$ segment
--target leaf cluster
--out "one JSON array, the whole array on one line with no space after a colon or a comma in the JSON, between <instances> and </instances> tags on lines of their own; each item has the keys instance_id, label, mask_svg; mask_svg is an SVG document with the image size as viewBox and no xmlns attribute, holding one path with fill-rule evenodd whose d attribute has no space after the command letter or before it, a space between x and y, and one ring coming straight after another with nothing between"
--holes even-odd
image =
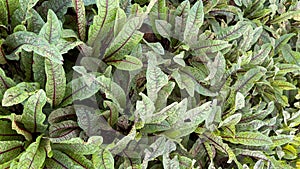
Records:
<instances>
[{"instance_id":1,"label":"leaf cluster","mask_svg":"<svg viewBox=\"0 0 300 169\"><path fill-rule=\"evenodd\" d=\"M197 168L253 168L257 169L274 168L300 168L300 1L296 0L210 0L133 0L0 0L0 168L24 169L71 168L97 169L108 168L149 168L153 169L166 168L174 169Z\"/></svg>"}]
</instances>

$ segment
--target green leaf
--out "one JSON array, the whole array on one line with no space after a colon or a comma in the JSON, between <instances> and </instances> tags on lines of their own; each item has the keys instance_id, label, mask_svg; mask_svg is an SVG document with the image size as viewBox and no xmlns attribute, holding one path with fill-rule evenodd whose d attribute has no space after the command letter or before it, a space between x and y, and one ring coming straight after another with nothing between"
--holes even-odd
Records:
<instances>
[{"instance_id":1,"label":"green leaf","mask_svg":"<svg viewBox=\"0 0 300 169\"><path fill-rule=\"evenodd\" d=\"M219 127L225 126L229 126L238 124L241 119L242 115L241 113L237 113L237 114L232 115L223 120L219 125Z\"/></svg>"},{"instance_id":2,"label":"green leaf","mask_svg":"<svg viewBox=\"0 0 300 169\"><path fill-rule=\"evenodd\" d=\"M113 169L114 167L114 160L113 156L110 151L109 151L106 149L101 149L100 151L92 155L92 160L94 164L94 168L101 169L108 169L106 168Z\"/></svg>"},{"instance_id":3,"label":"green leaf","mask_svg":"<svg viewBox=\"0 0 300 169\"><path fill-rule=\"evenodd\" d=\"M44 87L46 82L45 65L45 58L35 53L33 55L33 60L32 67L33 77L34 81L39 82L39 83L42 88Z\"/></svg>"},{"instance_id":4,"label":"green leaf","mask_svg":"<svg viewBox=\"0 0 300 169\"><path fill-rule=\"evenodd\" d=\"M178 105L178 103L176 102L174 103L173 103L167 106L160 111L155 113L146 119L145 121L146 125L148 123L153 123L153 124L162 122L168 117L174 113L174 109L176 109Z\"/></svg>"},{"instance_id":5,"label":"green leaf","mask_svg":"<svg viewBox=\"0 0 300 169\"><path fill-rule=\"evenodd\" d=\"M219 30L217 34L217 38L221 40L225 40L230 41L234 40L242 36L249 23L243 21L239 21L238 23L233 26L226 27Z\"/></svg>"},{"instance_id":6,"label":"green leaf","mask_svg":"<svg viewBox=\"0 0 300 169\"><path fill-rule=\"evenodd\" d=\"M47 17L47 21L43 26L40 32L39 31L39 36L44 37L42 38L46 39L49 44L55 43L60 39L62 30L62 25L61 23L54 12L51 10L49 10L48 13Z\"/></svg>"},{"instance_id":7,"label":"green leaf","mask_svg":"<svg viewBox=\"0 0 300 169\"><path fill-rule=\"evenodd\" d=\"M88 79L84 76L73 80L67 84L66 89L65 96L63 100L62 101L61 106L65 106L71 104L73 101L78 100L82 100L88 98L92 96L97 92L99 91L103 84L99 82L103 81L104 82L105 80L105 84L109 84L110 81L111 80L102 76L101 76L95 79ZM91 81L90 85L86 85L89 80Z\"/></svg>"},{"instance_id":8,"label":"green leaf","mask_svg":"<svg viewBox=\"0 0 300 169\"><path fill-rule=\"evenodd\" d=\"M208 142L204 142L204 144L205 150L206 150L211 162L212 165L213 162L214 155L212 147Z\"/></svg>"},{"instance_id":9,"label":"green leaf","mask_svg":"<svg viewBox=\"0 0 300 169\"><path fill-rule=\"evenodd\" d=\"M143 40L146 44L146 45L152 49L152 51L160 55L164 55L165 53L164 49L162 45L163 44L157 43L159 42L153 43L149 43L145 40Z\"/></svg>"},{"instance_id":10,"label":"green leaf","mask_svg":"<svg viewBox=\"0 0 300 169\"><path fill-rule=\"evenodd\" d=\"M77 154L86 155L90 155L96 153L99 149L100 151L100 145L102 144L103 140L104 139L100 136L93 136L89 138L87 142L78 137L69 139L67 140L55 142L54 141L52 145L53 149L59 150L63 152L72 152L75 148Z\"/></svg>"},{"instance_id":11,"label":"green leaf","mask_svg":"<svg viewBox=\"0 0 300 169\"><path fill-rule=\"evenodd\" d=\"M227 42L229 41L217 40L202 40L200 41L198 42L200 43L194 44L191 46L192 50L196 52L200 51L207 52L217 52L221 50L225 49L232 46Z\"/></svg>"},{"instance_id":12,"label":"green leaf","mask_svg":"<svg viewBox=\"0 0 300 169\"><path fill-rule=\"evenodd\" d=\"M164 20L155 20L155 23L156 29L161 36L170 40L171 34L172 32L171 31L172 25L166 21Z\"/></svg>"},{"instance_id":13,"label":"green leaf","mask_svg":"<svg viewBox=\"0 0 300 169\"><path fill-rule=\"evenodd\" d=\"M251 89L260 78L263 77L263 76L266 71L266 69L262 67L259 67L251 69L244 74L236 83L232 86L235 91L239 91L241 94L246 95L249 90L251 90Z\"/></svg>"},{"instance_id":14,"label":"green leaf","mask_svg":"<svg viewBox=\"0 0 300 169\"><path fill-rule=\"evenodd\" d=\"M1 17L0 22L1 26L3 23L3 25L7 25L8 21L7 11L5 2L4 1L0 1L0 19Z\"/></svg>"},{"instance_id":15,"label":"green leaf","mask_svg":"<svg viewBox=\"0 0 300 169\"><path fill-rule=\"evenodd\" d=\"M26 103L25 103L21 121L24 125L26 129L27 129L33 133L38 132L42 132L46 130L47 127L48 126L43 124L46 118L46 116L42 111L43 106L46 104L46 95L44 91L43 90L39 90L37 93L29 97L29 98Z\"/></svg>"},{"instance_id":16,"label":"green leaf","mask_svg":"<svg viewBox=\"0 0 300 169\"><path fill-rule=\"evenodd\" d=\"M112 23L114 22L118 6L118 1L114 0L96 0L96 2L98 10L98 15L95 15L93 20L93 24L90 26L88 34L88 42L87 42L89 46L95 46L96 39L100 39L100 42L104 37L108 36L106 34L113 25Z\"/></svg>"},{"instance_id":17,"label":"green leaf","mask_svg":"<svg viewBox=\"0 0 300 169\"><path fill-rule=\"evenodd\" d=\"M2 164L18 156L21 151L23 147L23 143L20 141L0 141L0 164Z\"/></svg>"},{"instance_id":18,"label":"green leaf","mask_svg":"<svg viewBox=\"0 0 300 169\"><path fill-rule=\"evenodd\" d=\"M115 66L117 69L130 71L135 70L142 68L143 64L139 59L133 56L127 55L125 55L123 59L119 60L111 60L105 63L107 63L107 64Z\"/></svg>"},{"instance_id":19,"label":"green leaf","mask_svg":"<svg viewBox=\"0 0 300 169\"><path fill-rule=\"evenodd\" d=\"M214 61L213 62L211 61L208 62L207 67L208 68L210 72L208 76L204 79L207 80L211 80L211 84L212 86L219 82L219 81L223 76L225 72L226 65L226 61L224 57L221 53L222 52L218 52L217 56L216 56Z\"/></svg>"},{"instance_id":20,"label":"green leaf","mask_svg":"<svg viewBox=\"0 0 300 169\"><path fill-rule=\"evenodd\" d=\"M39 0L19 0L21 8L23 11L28 11L35 6L38 1Z\"/></svg>"},{"instance_id":21,"label":"green leaf","mask_svg":"<svg viewBox=\"0 0 300 169\"><path fill-rule=\"evenodd\" d=\"M154 4L152 9L151 10L151 14L155 15L155 18L153 19L164 19L166 18L167 10L166 1L164 0L159 0L155 1L152 1L156 3Z\"/></svg>"},{"instance_id":22,"label":"green leaf","mask_svg":"<svg viewBox=\"0 0 300 169\"><path fill-rule=\"evenodd\" d=\"M137 101L136 106L136 110L134 114L136 114L140 116L140 117L144 122L148 120L148 118L150 118L153 114L155 110L154 104L152 100L144 94L142 93L139 94L142 96L142 101Z\"/></svg>"},{"instance_id":23,"label":"green leaf","mask_svg":"<svg viewBox=\"0 0 300 169\"><path fill-rule=\"evenodd\" d=\"M253 114L244 115L241 120L241 122L250 122L254 120L260 120L258 119L262 120L263 119L273 112L275 108L275 104L272 100L270 103L269 101L267 108L264 110L257 110L253 112Z\"/></svg>"},{"instance_id":24,"label":"green leaf","mask_svg":"<svg viewBox=\"0 0 300 169\"><path fill-rule=\"evenodd\" d=\"M173 61L180 65L184 67L186 66L185 62L183 58L184 58L184 54L186 54L184 52L180 52L180 54L174 56L173 60L175 60Z\"/></svg>"},{"instance_id":25,"label":"green leaf","mask_svg":"<svg viewBox=\"0 0 300 169\"><path fill-rule=\"evenodd\" d=\"M292 90L296 89L296 86L288 82L283 81L279 80L276 80L272 82L271 81L271 85L276 88L280 90Z\"/></svg>"},{"instance_id":26,"label":"green leaf","mask_svg":"<svg viewBox=\"0 0 300 169\"><path fill-rule=\"evenodd\" d=\"M15 54L21 53L22 49L29 52L32 51L57 63L61 64L63 60L63 58L58 49L51 45L44 39L31 32L20 31L12 34L8 36L5 42L5 44L9 46L12 52L13 50Z\"/></svg>"},{"instance_id":27,"label":"green leaf","mask_svg":"<svg viewBox=\"0 0 300 169\"><path fill-rule=\"evenodd\" d=\"M11 87L15 86L16 84L12 79L6 76L6 74L2 68L0 68L0 92L3 93L8 89Z\"/></svg>"},{"instance_id":28,"label":"green leaf","mask_svg":"<svg viewBox=\"0 0 300 169\"><path fill-rule=\"evenodd\" d=\"M79 127L77 123L77 122L70 120L66 120L68 121L63 121L59 123L57 123L50 125L49 130L49 134L51 138L51 141L56 142L70 139L78 136L79 132Z\"/></svg>"},{"instance_id":29,"label":"green leaf","mask_svg":"<svg viewBox=\"0 0 300 169\"><path fill-rule=\"evenodd\" d=\"M291 45L283 45L281 49L282 55L286 62L290 63L291 64L295 64L299 66L300 66L300 52L293 51L290 46Z\"/></svg>"},{"instance_id":30,"label":"green leaf","mask_svg":"<svg viewBox=\"0 0 300 169\"><path fill-rule=\"evenodd\" d=\"M77 168L92 169L94 169L93 163L88 158L83 155L76 152L75 154L74 152L74 148L72 151L68 151L64 152L73 162L74 163L77 165Z\"/></svg>"},{"instance_id":31,"label":"green leaf","mask_svg":"<svg viewBox=\"0 0 300 169\"><path fill-rule=\"evenodd\" d=\"M180 168L185 169L193 168L194 164L195 166L196 160L188 158L189 157L183 156L179 156L179 160L178 158L179 163L180 165L181 163Z\"/></svg>"},{"instance_id":32,"label":"green leaf","mask_svg":"<svg viewBox=\"0 0 300 169\"><path fill-rule=\"evenodd\" d=\"M235 148L235 153L238 155L240 155L252 157L265 160L268 161L268 159L266 155L261 151L257 151L245 149L241 149L237 148L236 150Z\"/></svg>"},{"instance_id":33,"label":"green leaf","mask_svg":"<svg viewBox=\"0 0 300 169\"><path fill-rule=\"evenodd\" d=\"M65 95L66 85L66 78L64 69L62 65L60 64L58 64L47 59L45 59L45 69L46 77L47 79L45 88L47 97L51 99L51 106L55 107L59 105L63 99Z\"/></svg>"},{"instance_id":34,"label":"green leaf","mask_svg":"<svg viewBox=\"0 0 300 169\"><path fill-rule=\"evenodd\" d=\"M16 87L11 87L13 88L8 89L4 94L2 102L2 106L7 107L21 103L26 100L29 96L29 93L25 91L21 90L20 89Z\"/></svg>"},{"instance_id":35,"label":"green leaf","mask_svg":"<svg viewBox=\"0 0 300 169\"><path fill-rule=\"evenodd\" d=\"M292 142L292 141L294 138L294 136L292 135L279 135L275 136L272 136L270 137L272 140L274 148L275 146L279 146Z\"/></svg>"},{"instance_id":36,"label":"green leaf","mask_svg":"<svg viewBox=\"0 0 300 169\"><path fill-rule=\"evenodd\" d=\"M24 72L26 79L25 77L25 81L29 81L31 78L32 74L32 70L33 56L33 52L30 52L22 51L20 55L21 68Z\"/></svg>"},{"instance_id":37,"label":"green leaf","mask_svg":"<svg viewBox=\"0 0 300 169\"><path fill-rule=\"evenodd\" d=\"M237 133L234 137L231 137L223 136L223 140L224 139L235 144L239 144L253 146L260 146L271 145L272 143L272 139L267 136L258 132L239 132L241 133Z\"/></svg>"},{"instance_id":38,"label":"green leaf","mask_svg":"<svg viewBox=\"0 0 300 169\"><path fill-rule=\"evenodd\" d=\"M283 152L285 153L283 157L283 158L288 159L290 160L295 159L298 157L298 153L297 149L293 146L288 144L289 145L287 145L283 147Z\"/></svg>"},{"instance_id":39,"label":"green leaf","mask_svg":"<svg viewBox=\"0 0 300 169\"><path fill-rule=\"evenodd\" d=\"M71 157L64 153L56 150L53 150L53 156L51 158L47 158L45 162L45 166L48 168L64 169L69 168L84 168L75 160L77 159L72 159Z\"/></svg>"},{"instance_id":40,"label":"green leaf","mask_svg":"<svg viewBox=\"0 0 300 169\"><path fill-rule=\"evenodd\" d=\"M126 107L126 97L125 92L121 86L120 86L115 82L114 82L110 79L103 76L101 79L100 77L98 82L102 85L101 90L106 94L106 98L112 100L116 105L119 111L124 111L121 109Z\"/></svg>"},{"instance_id":41,"label":"green leaf","mask_svg":"<svg viewBox=\"0 0 300 169\"><path fill-rule=\"evenodd\" d=\"M142 18L140 17L133 17L126 22L122 29L114 39L112 43L110 45L106 50L104 56L104 61L108 61L117 59L121 59L125 56L123 55L129 54L136 45L142 40L143 34L142 32L138 31L138 30L141 26L142 22Z\"/></svg>"},{"instance_id":42,"label":"green leaf","mask_svg":"<svg viewBox=\"0 0 300 169\"><path fill-rule=\"evenodd\" d=\"M127 145L133 140L135 139L137 133L136 130L135 126L133 126L129 134L120 139L111 149L110 147L110 152L113 154L118 154L124 151L125 148L126 150Z\"/></svg>"},{"instance_id":43,"label":"green leaf","mask_svg":"<svg viewBox=\"0 0 300 169\"><path fill-rule=\"evenodd\" d=\"M254 32L252 26L248 25L246 28L246 29L243 34L241 41L239 43L240 49L241 47L244 51L248 51L251 48L252 44L251 44L254 38Z\"/></svg>"},{"instance_id":44,"label":"green leaf","mask_svg":"<svg viewBox=\"0 0 300 169\"><path fill-rule=\"evenodd\" d=\"M196 126L203 122L207 117L208 116L210 111L212 111L212 106L213 106L211 101L207 102L202 104L202 105L187 111L184 115L184 117L179 121L180 125L184 123L186 121L191 121L190 125L196 125ZM175 125L176 127L176 124Z\"/></svg>"},{"instance_id":45,"label":"green leaf","mask_svg":"<svg viewBox=\"0 0 300 169\"><path fill-rule=\"evenodd\" d=\"M108 120L108 124L109 122L110 126L112 126L117 123L119 115L118 107L115 103L108 101L104 101L104 103L103 103L105 108L109 108L110 109L105 112L108 112L107 118Z\"/></svg>"},{"instance_id":46,"label":"green leaf","mask_svg":"<svg viewBox=\"0 0 300 169\"><path fill-rule=\"evenodd\" d=\"M176 156L172 159L168 158L170 157L165 157L168 155L164 155L163 158L163 165L164 169L180 169L179 165L180 167L179 161L177 156Z\"/></svg>"},{"instance_id":47,"label":"green leaf","mask_svg":"<svg viewBox=\"0 0 300 169\"><path fill-rule=\"evenodd\" d=\"M259 64L263 63L263 61L269 56L269 52L270 53L272 48L270 44L264 44L259 51L255 52L253 56L251 58L250 63L255 65L259 65Z\"/></svg>"},{"instance_id":48,"label":"green leaf","mask_svg":"<svg viewBox=\"0 0 300 169\"><path fill-rule=\"evenodd\" d=\"M294 127L299 125L300 123L300 113L298 112L295 113L294 112L289 120L289 127Z\"/></svg>"},{"instance_id":49,"label":"green leaf","mask_svg":"<svg viewBox=\"0 0 300 169\"><path fill-rule=\"evenodd\" d=\"M198 125L208 118L208 116L213 109L212 108L212 104L211 102L207 102L201 105L182 114L185 116L183 116L179 119L172 125L172 129L166 131L161 134L163 134L170 138L174 138L173 139L182 137L187 135L191 133L196 129Z\"/></svg>"},{"instance_id":50,"label":"green leaf","mask_svg":"<svg viewBox=\"0 0 300 169\"><path fill-rule=\"evenodd\" d=\"M295 72L300 69L300 67L298 65L294 64L280 64L276 66L276 68L277 66L279 70L277 74L280 75L284 75L291 72Z\"/></svg>"},{"instance_id":51,"label":"green leaf","mask_svg":"<svg viewBox=\"0 0 300 169\"><path fill-rule=\"evenodd\" d=\"M120 31L122 28L124 24L124 20L125 22L127 18L125 11L119 7L118 9L117 7L117 10L114 23L113 32L114 30L114 35L117 35Z\"/></svg>"},{"instance_id":52,"label":"green leaf","mask_svg":"<svg viewBox=\"0 0 300 169\"><path fill-rule=\"evenodd\" d=\"M72 0L73 5L76 13L77 26L79 37L83 42L85 40L86 32L86 27L87 23L86 19L85 8L83 0Z\"/></svg>"},{"instance_id":53,"label":"green leaf","mask_svg":"<svg viewBox=\"0 0 300 169\"><path fill-rule=\"evenodd\" d=\"M35 33L39 33L45 23L43 19L42 19L40 15L36 10L32 9L31 9L29 14L29 18L27 20L27 30Z\"/></svg>"},{"instance_id":54,"label":"green leaf","mask_svg":"<svg viewBox=\"0 0 300 169\"><path fill-rule=\"evenodd\" d=\"M284 50L284 46L287 46L288 41L297 34L293 33L288 33L290 34L285 34L281 36L279 37L281 38L276 39L275 44L275 48L274 46L275 52L275 54L278 54L279 51L286 50L286 47ZM285 52L289 52L289 50L288 50Z\"/></svg>"},{"instance_id":55,"label":"green leaf","mask_svg":"<svg viewBox=\"0 0 300 169\"><path fill-rule=\"evenodd\" d=\"M0 64L6 64L7 63L6 56L3 50L2 44L4 40L2 39L0 39Z\"/></svg>"},{"instance_id":56,"label":"green leaf","mask_svg":"<svg viewBox=\"0 0 300 169\"><path fill-rule=\"evenodd\" d=\"M19 123L20 120L21 122L21 116L19 115L11 114L11 119L12 123L11 128L17 132L19 134L23 136L24 136L27 141L32 141L32 134L24 128L22 124Z\"/></svg>"},{"instance_id":57,"label":"green leaf","mask_svg":"<svg viewBox=\"0 0 300 169\"><path fill-rule=\"evenodd\" d=\"M149 54L148 65L146 74L147 84L146 83L147 93L148 95L151 100L156 101L157 97L158 97L157 94L160 90L161 88L167 84L168 84L168 76L157 66L157 62L156 59L152 58L150 58L150 52Z\"/></svg>"},{"instance_id":58,"label":"green leaf","mask_svg":"<svg viewBox=\"0 0 300 169\"><path fill-rule=\"evenodd\" d=\"M23 137L17 133L17 132L12 129L12 125L11 122L6 121L2 120L0 120L0 127L1 125L0 132L0 141L18 140L21 140Z\"/></svg>"},{"instance_id":59,"label":"green leaf","mask_svg":"<svg viewBox=\"0 0 300 169\"><path fill-rule=\"evenodd\" d=\"M63 0L65 1L57 0L47 0L49 1L44 1L41 6L38 7L38 10L41 15L45 18L46 18L48 11L51 10L56 14L59 19L62 19L65 15L67 13L67 9L70 7L72 7L72 1L70 0Z\"/></svg>"},{"instance_id":60,"label":"green leaf","mask_svg":"<svg viewBox=\"0 0 300 169\"><path fill-rule=\"evenodd\" d=\"M76 42L71 41L67 41L63 39L59 39L59 40L56 44L56 48L58 49L61 54L65 54L69 52L68 51L76 47L85 44L81 41L74 41Z\"/></svg>"},{"instance_id":61,"label":"green leaf","mask_svg":"<svg viewBox=\"0 0 300 169\"><path fill-rule=\"evenodd\" d=\"M244 95L243 95L239 92L236 93L235 102L235 109L238 110L243 108L244 106L245 108L245 99Z\"/></svg>"},{"instance_id":62,"label":"green leaf","mask_svg":"<svg viewBox=\"0 0 300 169\"><path fill-rule=\"evenodd\" d=\"M156 33L157 33L157 31L155 25L155 21L158 20L166 20L167 18L167 13L168 9L166 5L166 0L152 0L154 1L149 1L151 2L147 7L145 14L149 15L150 23L153 29L153 32Z\"/></svg>"},{"instance_id":63,"label":"green leaf","mask_svg":"<svg viewBox=\"0 0 300 169\"><path fill-rule=\"evenodd\" d=\"M47 45L35 44L31 44L29 45L25 44L19 47L15 52L15 54L17 54L23 50L30 52L33 51L39 55L49 59L50 60L56 63L61 64L62 64L64 60L63 60L62 56L56 47L52 45Z\"/></svg>"},{"instance_id":64,"label":"green leaf","mask_svg":"<svg viewBox=\"0 0 300 169\"><path fill-rule=\"evenodd\" d=\"M42 136L38 137L34 143L32 143L27 147L25 152L21 155L19 160L18 167L20 169L37 168L42 168L43 165L46 157L46 152L44 148L39 146L40 144L41 137Z\"/></svg>"},{"instance_id":65,"label":"green leaf","mask_svg":"<svg viewBox=\"0 0 300 169\"><path fill-rule=\"evenodd\" d=\"M164 131L171 129L171 127L169 123L165 120L166 121L163 121L159 123L151 123L145 124L143 128L140 130L144 133L152 133Z\"/></svg>"},{"instance_id":66,"label":"green leaf","mask_svg":"<svg viewBox=\"0 0 300 169\"><path fill-rule=\"evenodd\" d=\"M98 114L97 115L95 111L93 108L82 105L76 105L75 108L76 113L78 120L78 124L81 129L83 129L88 136L92 136L101 135L101 130L110 130L110 128L109 124L105 121L104 117L103 117Z\"/></svg>"},{"instance_id":67,"label":"green leaf","mask_svg":"<svg viewBox=\"0 0 300 169\"><path fill-rule=\"evenodd\" d=\"M231 161L236 159L235 155L231 148L227 145L229 144L224 143L221 137L216 135L212 133L204 133L202 137L206 138L211 144L215 146L215 148L221 151L222 152L227 154L229 159L228 160L227 162L230 163Z\"/></svg>"},{"instance_id":68,"label":"green leaf","mask_svg":"<svg viewBox=\"0 0 300 169\"><path fill-rule=\"evenodd\" d=\"M294 167L293 167L286 163L288 162L286 161L274 159L276 158L274 156L270 156L272 157L269 157L269 159L273 167L281 168L288 169L294 169Z\"/></svg>"},{"instance_id":69,"label":"green leaf","mask_svg":"<svg viewBox=\"0 0 300 169\"><path fill-rule=\"evenodd\" d=\"M283 13L279 16L270 21L270 24L274 24L278 23L283 22L294 17L295 16L300 14L300 11L298 10L294 11L288 11L284 13Z\"/></svg>"},{"instance_id":70,"label":"green leaf","mask_svg":"<svg viewBox=\"0 0 300 169\"><path fill-rule=\"evenodd\" d=\"M52 111L48 117L48 122L51 124L57 123L65 120L76 120L76 115L75 110L73 106L70 106L62 108L55 109L57 110Z\"/></svg>"},{"instance_id":71,"label":"green leaf","mask_svg":"<svg viewBox=\"0 0 300 169\"><path fill-rule=\"evenodd\" d=\"M159 92L158 91L158 95L155 103L156 110L158 111L165 107L166 104L167 106L167 100L168 98L171 94L175 86L175 83L170 81L169 81L167 85L163 86Z\"/></svg>"},{"instance_id":72,"label":"green leaf","mask_svg":"<svg viewBox=\"0 0 300 169\"><path fill-rule=\"evenodd\" d=\"M186 26L184 32L184 39L185 41L189 41L192 39L189 39L198 35L199 29L202 25L204 20L204 16L203 5L202 1L197 1L190 10L188 14L187 20L186 22Z\"/></svg>"},{"instance_id":73,"label":"green leaf","mask_svg":"<svg viewBox=\"0 0 300 169\"><path fill-rule=\"evenodd\" d=\"M182 71L173 71L172 76L175 80L180 89L186 89L188 93L190 96L194 96L195 87L193 79L187 74L186 73L182 73Z\"/></svg>"},{"instance_id":74,"label":"green leaf","mask_svg":"<svg viewBox=\"0 0 300 169\"><path fill-rule=\"evenodd\" d=\"M2 102L2 106L8 107L9 106L15 105L21 103L27 99L31 94L31 92L33 92L39 88L39 86L37 83L33 83L21 82L15 86L10 88L5 91Z\"/></svg>"},{"instance_id":75,"label":"green leaf","mask_svg":"<svg viewBox=\"0 0 300 169\"><path fill-rule=\"evenodd\" d=\"M187 17L189 13L190 7L190 1L186 0L185 0L179 4L175 12L175 13L177 16L181 16L182 18L186 20Z\"/></svg>"},{"instance_id":76,"label":"green leaf","mask_svg":"<svg viewBox=\"0 0 300 169\"><path fill-rule=\"evenodd\" d=\"M176 124L177 121L181 120L181 115L185 113L186 113L187 109L187 99L184 99L175 107L172 108L174 109L169 111L173 111L172 115L171 115L166 119L169 124L172 125Z\"/></svg>"},{"instance_id":77,"label":"green leaf","mask_svg":"<svg viewBox=\"0 0 300 169\"><path fill-rule=\"evenodd\" d=\"M164 137L159 137L159 138L155 140L155 142L150 145L150 148L152 149L147 149L145 150L145 154L142 165L143 165L143 168L147 168L148 164L148 162L154 159L159 156L164 154L168 154L175 150L176 148L176 147L175 143L169 140L168 140Z\"/></svg>"}]
</instances>

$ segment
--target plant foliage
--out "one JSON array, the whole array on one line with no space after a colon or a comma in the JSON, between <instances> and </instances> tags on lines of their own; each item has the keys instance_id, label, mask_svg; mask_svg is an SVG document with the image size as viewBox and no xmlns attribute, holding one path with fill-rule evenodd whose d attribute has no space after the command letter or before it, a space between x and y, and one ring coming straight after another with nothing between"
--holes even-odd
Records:
<instances>
[{"instance_id":1,"label":"plant foliage","mask_svg":"<svg viewBox=\"0 0 300 169\"><path fill-rule=\"evenodd\" d=\"M183 0L39 0L0 0L0 168L25 169L77 169L148 168L152 169L223 168L253 169L285 168L300 168L300 0Z\"/></svg>"}]
</instances>

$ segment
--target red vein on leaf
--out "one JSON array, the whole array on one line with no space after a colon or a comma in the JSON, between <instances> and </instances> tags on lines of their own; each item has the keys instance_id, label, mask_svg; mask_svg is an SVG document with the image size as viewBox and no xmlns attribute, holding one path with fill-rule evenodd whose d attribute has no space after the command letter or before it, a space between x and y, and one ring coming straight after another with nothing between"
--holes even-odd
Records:
<instances>
[{"instance_id":1,"label":"red vein on leaf","mask_svg":"<svg viewBox=\"0 0 300 169\"><path fill-rule=\"evenodd\" d=\"M11 151L15 150L19 148L22 148L21 144L20 146L17 146L4 151L0 152L0 155Z\"/></svg>"},{"instance_id":2,"label":"red vein on leaf","mask_svg":"<svg viewBox=\"0 0 300 169\"><path fill-rule=\"evenodd\" d=\"M36 116L37 114L37 106L38 106L41 94L40 94L37 99L37 101L34 108L34 134L36 132L37 128Z\"/></svg>"},{"instance_id":3,"label":"red vein on leaf","mask_svg":"<svg viewBox=\"0 0 300 169\"><path fill-rule=\"evenodd\" d=\"M105 12L102 23L101 24L100 28L96 37L98 37L100 33L101 32L107 17L108 13L108 0L106 0L105 8ZM94 44L91 46L94 46L95 40L94 40L92 44ZM99 16L99 13L98 14Z\"/></svg>"},{"instance_id":4,"label":"red vein on leaf","mask_svg":"<svg viewBox=\"0 0 300 169\"><path fill-rule=\"evenodd\" d=\"M7 19L9 25L11 22L10 10L9 5L9 0L6 0L6 5L7 13L8 21Z\"/></svg>"},{"instance_id":5,"label":"red vein on leaf","mask_svg":"<svg viewBox=\"0 0 300 169\"><path fill-rule=\"evenodd\" d=\"M0 81L1 79L2 83L7 90L8 88L8 86L5 81L2 77L1 75L0 77Z\"/></svg>"},{"instance_id":6,"label":"red vein on leaf","mask_svg":"<svg viewBox=\"0 0 300 169\"><path fill-rule=\"evenodd\" d=\"M76 129L79 127L77 126L68 126L66 127L58 128L54 130L49 133L51 135L56 132L60 130L64 130L72 129ZM73 130L71 130L71 131L72 131Z\"/></svg>"},{"instance_id":7,"label":"red vein on leaf","mask_svg":"<svg viewBox=\"0 0 300 169\"><path fill-rule=\"evenodd\" d=\"M63 168L68 169L68 167L67 167L62 163L56 159L52 157L53 158L49 158L54 161L63 167Z\"/></svg>"},{"instance_id":8,"label":"red vein on leaf","mask_svg":"<svg viewBox=\"0 0 300 169\"><path fill-rule=\"evenodd\" d=\"M3 137L8 136L21 136L18 134L0 134L1 138L3 135Z\"/></svg>"},{"instance_id":9,"label":"red vein on leaf","mask_svg":"<svg viewBox=\"0 0 300 169\"><path fill-rule=\"evenodd\" d=\"M130 63L135 65L139 65L135 63L127 60L111 60L108 62L106 63L114 63L121 62Z\"/></svg>"},{"instance_id":10,"label":"red vein on leaf","mask_svg":"<svg viewBox=\"0 0 300 169\"><path fill-rule=\"evenodd\" d=\"M36 151L33 156L32 159L32 160L27 157L27 159L31 160L30 161L30 163L28 167L30 169L33 163L35 157L37 153L37 151Z\"/></svg>"},{"instance_id":11,"label":"red vein on leaf","mask_svg":"<svg viewBox=\"0 0 300 169\"><path fill-rule=\"evenodd\" d=\"M62 104L64 102L72 96L77 93L81 90L86 87L87 87L89 86L85 85L84 86L76 90L72 93L70 94L62 100Z\"/></svg>"},{"instance_id":12,"label":"red vein on leaf","mask_svg":"<svg viewBox=\"0 0 300 169\"><path fill-rule=\"evenodd\" d=\"M254 138L250 137L252 138L247 137L235 136L234 137L230 136L222 136L222 138L227 138L240 139L251 140L255 140L264 141L268 142L268 140L260 138Z\"/></svg>"},{"instance_id":13,"label":"red vein on leaf","mask_svg":"<svg viewBox=\"0 0 300 169\"><path fill-rule=\"evenodd\" d=\"M66 114L59 116L54 117L56 118L49 119L49 121L57 122L61 120L72 118L72 117L76 117L76 114L74 113L72 114Z\"/></svg>"},{"instance_id":14,"label":"red vein on leaf","mask_svg":"<svg viewBox=\"0 0 300 169\"><path fill-rule=\"evenodd\" d=\"M82 164L77 160L71 156L69 154L65 153L69 158L81 166L86 169L89 169L87 167Z\"/></svg>"},{"instance_id":15,"label":"red vein on leaf","mask_svg":"<svg viewBox=\"0 0 300 169\"><path fill-rule=\"evenodd\" d=\"M241 29L247 25L248 24L245 24L233 30L229 33L218 38L221 40L235 33L240 29Z\"/></svg>"},{"instance_id":16,"label":"red vein on leaf","mask_svg":"<svg viewBox=\"0 0 300 169\"><path fill-rule=\"evenodd\" d=\"M78 2L79 4L79 0L74 0L75 9L77 25L79 38L82 40L84 40L84 30L83 32L84 26L83 28L84 24L80 22L80 13L83 11L80 11L81 7L80 9Z\"/></svg>"},{"instance_id":17,"label":"red vein on leaf","mask_svg":"<svg viewBox=\"0 0 300 169\"><path fill-rule=\"evenodd\" d=\"M52 98L53 96L52 101L52 106L57 106L55 105L56 103L56 82L55 73L53 68L53 64L51 60L50 62L51 66L52 77L53 83L53 89Z\"/></svg>"}]
</instances>

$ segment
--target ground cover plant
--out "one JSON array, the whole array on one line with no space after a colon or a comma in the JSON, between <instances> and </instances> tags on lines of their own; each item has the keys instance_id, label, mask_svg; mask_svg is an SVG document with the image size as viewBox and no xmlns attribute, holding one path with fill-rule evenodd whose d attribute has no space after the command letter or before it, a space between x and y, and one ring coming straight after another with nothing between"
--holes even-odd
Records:
<instances>
[{"instance_id":1,"label":"ground cover plant","mask_svg":"<svg viewBox=\"0 0 300 169\"><path fill-rule=\"evenodd\" d=\"M300 0L294 0L98 0L0 0L0 168L25 169L68 169L157 168L182 169L230 168L281 169L300 168L300 39Z\"/></svg>"}]
</instances>

